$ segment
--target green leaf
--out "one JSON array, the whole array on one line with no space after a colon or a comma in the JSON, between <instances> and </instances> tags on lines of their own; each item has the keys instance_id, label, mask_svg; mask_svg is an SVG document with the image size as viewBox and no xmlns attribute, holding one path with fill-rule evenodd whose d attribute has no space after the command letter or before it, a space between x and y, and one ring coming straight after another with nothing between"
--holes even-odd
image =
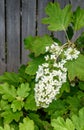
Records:
<instances>
[{"instance_id":1,"label":"green leaf","mask_svg":"<svg viewBox=\"0 0 84 130\"><path fill-rule=\"evenodd\" d=\"M39 128L39 130L53 130L50 124L46 121L41 120L39 115L34 113L30 113L29 116L31 118L31 120L32 118L35 123Z\"/></svg>"},{"instance_id":2,"label":"green leaf","mask_svg":"<svg viewBox=\"0 0 84 130\"><path fill-rule=\"evenodd\" d=\"M52 119L51 121L51 125L55 128L52 130L75 130L75 128L73 122L69 119L67 118L65 123L64 119L61 117L56 118L58 119Z\"/></svg>"},{"instance_id":3,"label":"green leaf","mask_svg":"<svg viewBox=\"0 0 84 130\"><path fill-rule=\"evenodd\" d=\"M84 130L84 106L81 110L80 108L79 115L80 116L74 115L72 116L72 120L76 128L76 130Z\"/></svg>"},{"instance_id":4,"label":"green leaf","mask_svg":"<svg viewBox=\"0 0 84 130\"><path fill-rule=\"evenodd\" d=\"M0 81L1 83L4 82L2 83L6 82L13 85L17 85L19 82L19 78L18 74L17 74L13 72L9 73L10 72L6 72L1 76L0 77Z\"/></svg>"},{"instance_id":5,"label":"green leaf","mask_svg":"<svg viewBox=\"0 0 84 130\"><path fill-rule=\"evenodd\" d=\"M1 113L1 117L5 118L4 119L5 124L6 123L11 123L14 119L17 123L19 121L21 116L22 116L22 112L20 111L21 112L16 111L18 112L12 112L12 110L10 109L8 110L7 110Z\"/></svg>"},{"instance_id":6,"label":"green leaf","mask_svg":"<svg viewBox=\"0 0 84 130\"><path fill-rule=\"evenodd\" d=\"M0 130L14 130L14 128L10 127L7 123L6 125L5 123L4 128L0 127Z\"/></svg>"},{"instance_id":7,"label":"green leaf","mask_svg":"<svg viewBox=\"0 0 84 130\"><path fill-rule=\"evenodd\" d=\"M19 130L34 130L34 124L33 120L31 120L28 118L24 118L23 121L23 123L20 123L19 126Z\"/></svg>"},{"instance_id":8,"label":"green leaf","mask_svg":"<svg viewBox=\"0 0 84 130\"><path fill-rule=\"evenodd\" d=\"M70 92L70 85L68 81L64 83L61 88L60 91L62 94L65 90L65 92Z\"/></svg>"},{"instance_id":9,"label":"green leaf","mask_svg":"<svg viewBox=\"0 0 84 130\"><path fill-rule=\"evenodd\" d=\"M49 123L46 121L42 121L43 127L44 125L44 130L53 130L53 128L50 123Z\"/></svg>"},{"instance_id":10,"label":"green leaf","mask_svg":"<svg viewBox=\"0 0 84 130\"><path fill-rule=\"evenodd\" d=\"M42 22L42 23L47 24L49 24L48 29L52 31L58 31L65 30L69 25L71 21L72 14L71 9L71 5L67 5L64 9L61 9L58 3L49 3L46 8L46 13L49 17L43 19Z\"/></svg>"},{"instance_id":11,"label":"green leaf","mask_svg":"<svg viewBox=\"0 0 84 130\"><path fill-rule=\"evenodd\" d=\"M33 54L34 52L35 56L39 56L41 54L45 54L46 50L46 46L51 46L53 42L52 38L50 36L46 35L42 37L38 36L34 37L29 37L24 40L25 45L27 49L29 49Z\"/></svg>"},{"instance_id":12,"label":"green leaf","mask_svg":"<svg viewBox=\"0 0 84 130\"><path fill-rule=\"evenodd\" d=\"M39 117L39 115L34 113L29 113L29 116L35 123L41 130L43 130L43 126L42 121Z\"/></svg>"},{"instance_id":13,"label":"green leaf","mask_svg":"<svg viewBox=\"0 0 84 130\"><path fill-rule=\"evenodd\" d=\"M45 111L49 113L48 114L52 116L53 117L54 115L57 119L58 116L61 116L65 113L66 109L65 104L63 100L57 99L59 100L53 100L53 102L49 105L48 109L47 107Z\"/></svg>"},{"instance_id":14,"label":"green leaf","mask_svg":"<svg viewBox=\"0 0 84 130\"><path fill-rule=\"evenodd\" d=\"M24 103L23 101L15 100L14 100L11 105L11 107L13 110L14 111L12 112L21 111L22 107L23 109Z\"/></svg>"},{"instance_id":15,"label":"green leaf","mask_svg":"<svg viewBox=\"0 0 84 130\"><path fill-rule=\"evenodd\" d=\"M0 85L0 94L2 94L2 98L9 101L10 102L14 100L16 96L16 90L14 86L10 85L9 86L6 82L5 84Z\"/></svg>"},{"instance_id":16,"label":"green leaf","mask_svg":"<svg viewBox=\"0 0 84 130\"><path fill-rule=\"evenodd\" d=\"M35 124L34 130L39 130L38 126Z\"/></svg>"},{"instance_id":17,"label":"green leaf","mask_svg":"<svg viewBox=\"0 0 84 130\"><path fill-rule=\"evenodd\" d=\"M10 106L10 103L9 105L7 100L3 100L3 98L0 102L0 110L9 110Z\"/></svg>"},{"instance_id":18,"label":"green leaf","mask_svg":"<svg viewBox=\"0 0 84 130\"><path fill-rule=\"evenodd\" d=\"M73 16L73 20L74 30L78 30L82 28L83 26L84 28L84 9L81 9L79 6L74 13Z\"/></svg>"},{"instance_id":19,"label":"green leaf","mask_svg":"<svg viewBox=\"0 0 84 130\"><path fill-rule=\"evenodd\" d=\"M25 102L24 106L26 110L37 110L37 107L35 102L34 93L32 91L29 96L27 98Z\"/></svg>"},{"instance_id":20,"label":"green leaf","mask_svg":"<svg viewBox=\"0 0 84 130\"><path fill-rule=\"evenodd\" d=\"M30 43L34 42L35 38L36 37L30 36L26 38L25 37L24 42L25 48L31 50L32 46L32 44Z\"/></svg>"},{"instance_id":21,"label":"green leaf","mask_svg":"<svg viewBox=\"0 0 84 130\"><path fill-rule=\"evenodd\" d=\"M44 57L42 56L40 56L36 58L29 62L27 67L25 71L27 74L31 75L35 75L37 70L38 70L38 66L42 64L44 61Z\"/></svg>"},{"instance_id":22,"label":"green leaf","mask_svg":"<svg viewBox=\"0 0 84 130\"><path fill-rule=\"evenodd\" d=\"M77 47L78 50L83 54L84 54L84 31L78 38L75 43Z\"/></svg>"},{"instance_id":23,"label":"green leaf","mask_svg":"<svg viewBox=\"0 0 84 130\"><path fill-rule=\"evenodd\" d=\"M72 26L69 26L67 29L67 33L69 40L71 40L73 36L74 32Z\"/></svg>"},{"instance_id":24,"label":"green leaf","mask_svg":"<svg viewBox=\"0 0 84 130\"><path fill-rule=\"evenodd\" d=\"M78 95L73 95L75 96L70 97L72 96L67 97L66 102L68 104L70 104L68 106L70 110L70 114L77 113L78 113L78 111L81 106L80 99L76 96Z\"/></svg>"},{"instance_id":25,"label":"green leaf","mask_svg":"<svg viewBox=\"0 0 84 130\"><path fill-rule=\"evenodd\" d=\"M27 83L23 83L19 86L21 87L18 87L17 92L17 96L18 94L17 101L19 96L21 98L23 99L25 98L29 95L30 87L29 89L29 84Z\"/></svg>"},{"instance_id":26,"label":"green leaf","mask_svg":"<svg viewBox=\"0 0 84 130\"><path fill-rule=\"evenodd\" d=\"M81 80L84 81L84 56L80 54L78 58L76 60L68 61L67 62L65 66L67 67L68 71L68 77L70 81L74 80L75 78L76 77Z\"/></svg>"},{"instance_id":27,"label":"green leaf","mask_svg":"<svg viewBox=\"0 0 84 130\"><path fill-rule=\"evenodd\" d=\"M25 73L25 68L26 70L27 65L21 65L21 66L18 71L18 74L20 78L20 83L22 83L28 81L29 76Z\"/></svg>"},{"instance_id":28,"label":"green leaf","mask_svg":"<svg viewBox=\"0 0 84 130\"><path fill-rule=\"evenodd\" d=\"M79 82L79 84L78 85L81 90L84 90L84 82Z\"/></svg>"}]
</instances>

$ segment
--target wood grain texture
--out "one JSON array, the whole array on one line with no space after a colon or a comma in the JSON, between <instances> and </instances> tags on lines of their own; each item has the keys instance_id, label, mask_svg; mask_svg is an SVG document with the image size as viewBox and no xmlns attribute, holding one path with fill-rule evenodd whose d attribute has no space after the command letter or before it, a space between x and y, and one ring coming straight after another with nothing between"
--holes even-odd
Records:
<instances>
[{"instance_id":1,"label":"wood grain texture","mask_svg":"<svg viewBox=\"0 0 84 130\"><path fill-rule=\"evenodd\" d=\"M51 32L47 30L47 25L42 24L41 21L46 15L45 10L46 5L50 2L59 2L61 7L62 8L69 3L73 4L72 5L72 9L75 10L79 6L82 8L84 8L84 0L4 0L0 0L0 74L4 73L6 71L13 71L17 72L18 68L19 68L20 64L26 64L28 61L29 60L27 55L30 53L24 49L24 42L23 44L24 38L25 38L30 35L35 36L35 35L39 35L41 36L45 34L49 34L50 36ZM65 39L65 35L63 31L59 32L55 32L54 35L56 37L60 40L62 41L62 43L66 42ZM73 40L80 35L80 33L84 31L84 28L76 33ZM6 1L6 6L4 2ZM5 6L6 8L6 12L5 11ZM6 18L5 15L5 13L6 14Z\"/></svg>"},{"instance_id":2,"label":"wood grain texture","mask_svg":"<svg viewBox=\"0 0 84 130\"><path fill-rule=\"evenodd\" d=\"M5 61L5 11L4 6L5 8L4 1L2 0L0 2L0 74L4 74L2 73L5 72L6 68Z\"/></svg>"},{"instance_id":3,"label":"wood grain texture","mask_svg":"<svg viewBox=\"0 0 84 130\"><path fill-rule=\"evenodd\" d=\"M68 3L69 5L69 0L54 0L54 2L58 2L60 4L61 8L64 8Z\"/></svg>"},{"instance_id":4,"label":"wood grain texture","mask_svg":"<svg viewBox=\"0 0 84 130\"><path fill-rule=\"evenodd\" d=\"M38 0L38 8L37 21L37 30L38 28L37 35L43 36L42 35L46 34L50 34L50 33L47 28L47 25L42 24L41 20L42 22L42 17L43 19L46 15L45 10L45 8L49 2L52 2L52 0L44 0L46 1L42 0Z\"/></svg>"},{"instance_id":5,"label":"wood grain texture","mask_svg":"<svg viewBox=\"0 0 84 130\"><path fill-rule=\"evenodd\" d=\"M20 0L8 0L6 1L7 5L6 11L7 17L6 15L7 23L7 71L16 71L16 73L20 64Z\"/></svg>"},{"instance_id":6,"label":"wood grain texture","mask_svg":"<svg viewBox=\"0 0 84 130\"><path fill-rule=\"evenodd\" d=\"M29 52L24 49L24 38L25 38L30 35L35 36L36 31L35 26L36 28L36 0L22 0L22 65L23 63L26 64L27 63L29 59L28 56Z\"/></svg>"},{"instance_id":7,"label":"wood grain texture","mask_svg":"<svg viewBox=\"0 0 84 130\"><path fill-rule=\"evenodd\" d=\"M70 0L70 2L72 5L72 9L75 10L77 10L75 9L79 6L82 8L84 8L84 0Z\"/></svg>"}]
</instances>

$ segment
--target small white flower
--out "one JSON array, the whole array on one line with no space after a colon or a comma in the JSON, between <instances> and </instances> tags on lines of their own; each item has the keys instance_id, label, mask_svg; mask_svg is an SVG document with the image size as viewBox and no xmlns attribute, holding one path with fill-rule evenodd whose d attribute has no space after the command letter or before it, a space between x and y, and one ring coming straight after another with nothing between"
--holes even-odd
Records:
<instances>
[{"instance_id":1,"label":"small white flower","mask_svg":"<svg viewBox=\"0 0 84 130\"><path fill-rule=\"evenodd\" d=\"M56 46L58 46L58 43L54 42L53 44Z\"/></svg>"},{"instance_id":2,"label":"small white flower","mask_svg":"<svg viewBox=\"0 0 84 130\"><path fill-rule=\"evenodd\" d=\"M44 63L43 65L42 63L42 66L47 68L49 65L48 63Z\"/></svg>"},{"instance_id":3,"label":"small white flower","mask_svg":"<svg viewBox=\"0 0 84 130\"><path fill-rule=\"evenodd\" d=\"M54 48L55 50L55 45L53 43L51 46L52 51Z\"/></svg>"},{"instance_id":4,"label":"small white flower","mask_svg":"<svg viewBox=\"0 0 84 130\"><path fill-rule=\"evenodd\" d=\"M47 55L44 57L47 62L49 59L49 55Z\"/></svg>"},{"instance_id":5,"label":"small white flower","mask_svg":"<svg viewBox=\"0 0 84 130\"><path fill-rule=\"evenodd\" d=\"M53 65L53 67L57 67L58 69L58 63L57 65L56 60Z\"/></svg>"},{"instance_id":6,"label":"small white flower","mask_svg":"<svg viewBox=\"0 0 84 130\"><path fill-rule=\"evenodd\" d=\"M49 46L46 46L46 52L50 51L49 50Z\"/></svg>"},{"instance_id":7,"label":"small white flower","mask_svg":"<svg viewBox=\"0 0 84 130\"><path fill-rule=\"evenodd\" d=\"M66 56L66 60L70 60L77 59L79 54L80 54L80 52L74 48L70 48L72 47L68 48L65 52L64 50L64 55Z\"/></svg>"},{"instance_id":8,"label":"small white flower","mask_svg":"<svg viewBox=\"0 0 84 130\"><path fill-rule=\"evenodd\" d=\"M49 74L49 68L45 69L44 68L44 72L45 76L47 74Z\"/></svg>"},{"instance_id":9,"label":"small white flower","mask_svg":"<svg viewBox=\"0 0 84 130\"><path fill-rule=\"evenodd\" d=\"M56 60L56 56L54 54L50 56L51 60L53 59Z\"/></svg>"}]
</instances>

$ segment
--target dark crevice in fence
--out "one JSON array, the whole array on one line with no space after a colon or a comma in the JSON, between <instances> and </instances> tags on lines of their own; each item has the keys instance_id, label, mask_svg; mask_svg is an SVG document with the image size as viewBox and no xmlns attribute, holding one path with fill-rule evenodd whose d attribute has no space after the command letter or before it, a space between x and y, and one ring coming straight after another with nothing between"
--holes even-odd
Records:
<instances>
[{"instance_id":1,"label":"dark crevice in fence","mask_svg":"<svg viewBox=\"0 0 84 130\"><path fill-rule=\"evenodd\" d=\"M5 15L4 13L5 25L5 64L7 65L7 23L6 12L6 8L7 4L6 6L6 0L4 0L4 8L5 12L4 10ZM7 70L7 66L5 68L6 72Z\"/></svg>"},{"instance_id":2,"label":"dark crevice in fence","mask_svg":"<svg viewBox=\"0 0 84 130\"><path fill-rule=\"evenodd\" d=\"M69 0L69 4L71 4L71 1Z\"/></svg>"},{"instance_id":3,"label":"dark crevice in fence","mask_svg":"<svg viewBox=\"0 0 84 130\"><path fill-rule=\"evenodd\" d=\"M35 34L37 37L38 33L38 0L36 0L36 28L35 26L36 30Z\"/></svg>"},{"instance_id":4,"label":"dark crevice in fence","mask_svg":"<svg viewBox=\"0 0 84 130\"><path fill-rule=\"evenodd\" d=\"M20 0L20 65L22 62L22 0Z\"/></svg>"}]
</instances>

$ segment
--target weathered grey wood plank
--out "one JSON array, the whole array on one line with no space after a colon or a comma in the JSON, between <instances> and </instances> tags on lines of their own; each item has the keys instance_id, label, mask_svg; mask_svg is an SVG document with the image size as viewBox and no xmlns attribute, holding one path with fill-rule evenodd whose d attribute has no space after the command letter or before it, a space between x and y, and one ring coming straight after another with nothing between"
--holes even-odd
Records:
<instances>
[{"instance_id":1,"label":"weathered grey wood plank","mask_svg":"<svg viewBox=\"0 0 84 130\"><path fill-rule=\"evenodd\" d=\"M52 2L52 0L38 0L38 12L37 17L38 15L37 20L37 27L38 31L37 29L37 35L40 35L41 36L45 34L50 34L50 33L47 28L47 25L42 24L41 19L42 21L42 17L43 19L46 15L45 10L45 8L49 2Z\"/></svg>"},{"instance_id":2,"label":"weathered grey wood plank","mask_svg":"<svg viewBox=\"0 0 84 130\"><path fill-rule=\"evenodd\" d=\"M6 15L7 21L7 71L17 71L20 64L20 0L8 0L6 1L7 5L6 11L7 17Z\"/></svg>"},{"instance_id":3,"label":"weathered grey wood plank","mask_svg":"<svg viewBox=\"0 0 84 130\"><path fill-rule=\"evenodd\" d=\"M4 3L5 5L4 0L0 0L0 74L1 74L5 71L6 67L5 62L5 17L4 14L5 16L5 11L4 8L5 7Z\"/></svg>"},{"instance_id":4,"label":"weathered grey wood plank","mask_svg":"<svg viewBox=\"0 0 84 130\"><path fill-rule=\"evenodd\" d=\"M65 34L64 31L59 31L61 32L56 32L55 31L54 36L59 39L62 43L66 42ZM69 5L69 0L54 0L54 2L58 2L59 3L61 8L64 8L68 3Z\"/></svg>"},{"instance_id":5,"label":"weathered grey wood plank","mask_svg":"<svg viewBox=\"0 0 84 130\"><path fill-rule=\"evenodd\" d=\"M84 0L70 0L70 1L72 5L73 10L77 10L75 9L79 6L82 8L84 8Z\"/></svg>"},{"instance_id":6,"label":"weathered grey wood plank","mask_svg":"<svg viewBox=\"0 0 84 130\"><path fill-rule=\"evenodd\" d=\"M36 30L35 31L36 23L36 0L22 0L22 64L25 63L29 62L28 61L28 56L27 56L29 52L24 49L24 42L23 44L24 38L25 38L30 35L35 36Z\"/></svg>"},{"instance_id":7,"label":"weathered grey wood plank","mask_svg":"<svg viewBox=\"0 0 84 130\"><path fill-rule=\"evenodd\" d=\"M68 4L69 4L69 0L54 0L54 1L59 3L62 9L63 8Z\"/></svg>"}]
</instances>

